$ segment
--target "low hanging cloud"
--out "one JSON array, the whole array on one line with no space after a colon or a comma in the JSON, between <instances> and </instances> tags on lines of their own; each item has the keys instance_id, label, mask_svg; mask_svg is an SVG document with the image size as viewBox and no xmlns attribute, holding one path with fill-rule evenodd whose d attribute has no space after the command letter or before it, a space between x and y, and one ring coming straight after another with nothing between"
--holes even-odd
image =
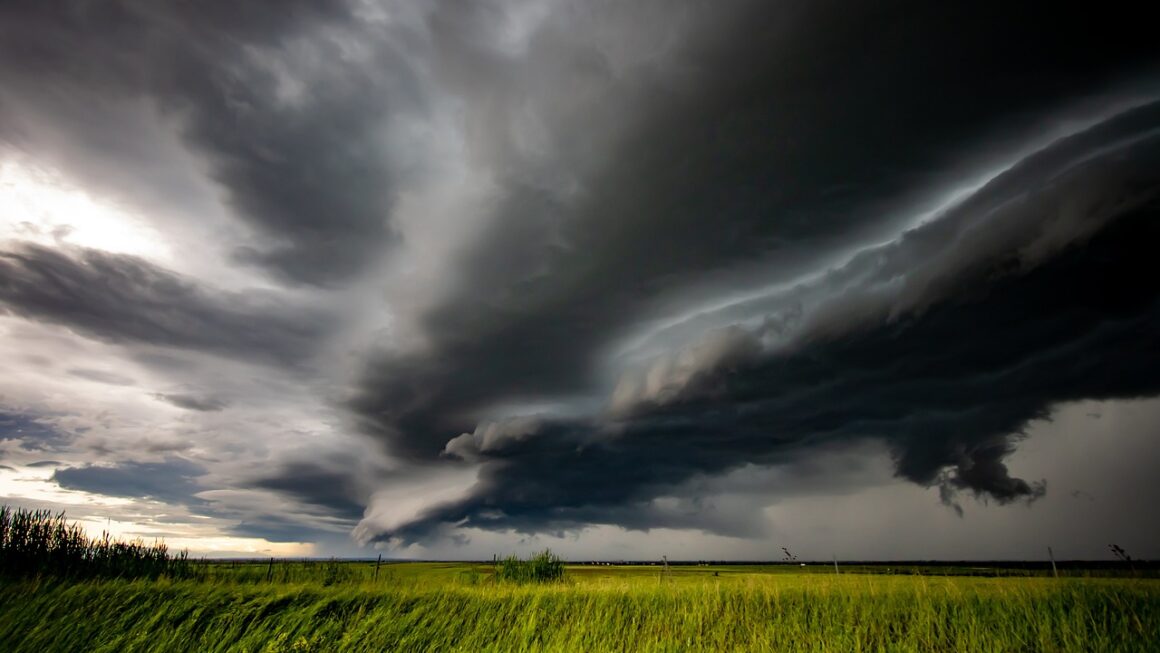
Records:
<instances>
[{"instance_id":1,"label":"low hanging cloud","mask_svg":"<svg viewBox=\"0 0 1160 653\"><path fill-rule=\"evenodd\" d=\"M814 447L871 440L883 442L893 453L898 476L922 485L939 485L948 504L961 489L1005 503L1042 496L1047 483L1014 478L1005 464L1029 422L1045 418L1055 404L1074 400L1150 396L1160 392L1150 340L1160 322L1160 296L1148 267L1160 201L1160 133L1142 132L1138 111L1119 118L1127 131L1123 147L1088 151L1069 141L1058 146L1068 157L1045 152L1006 173L1026 177L1028 167L1038 167L1043 177L1037 185L1023 179L1014 198L1002 176L952 211L851 262L853 270L838 268L817 283L828 291L821 301L785 298L799 312L795 327L780 326L776 338L763 340L763 328L728 327L651 366L633 382L621 381L612 395L610 414L586 420L547 420L516 430L498 447L495 423L449 441L445 451L482 464L480 480L466 499L436 507L410 523L384 531L379 538L408 542L448 525L497 529L575 528L586 523L610 523L632 528L687 527L693 522L645 508L696 474L721 474L744 464L776 466Z\"/></svg>"},{"instance_id":2,"label":"low hanging cloud","mask_svg":"<svg viewBox=\"0 0 1160 653\"><path fill-rule=\"evenodd\" d=\"M869 34L879 15L825 40L745 38L759 32L808 34L834 18L827 8L787 11L738 6L717 14L729 27L721 32L693 30L673 60L694 52L679 84L663 68L616 69L606 53L580 41L564 60L595 52L594 82L624 118L604 124L596 108L584 117L595 167L573 159L553 185L521 169L519 142L483 149L509 167L498 224L461 259L450 297L418 317L425 347L383 353L363 377L350 404L365 429L406 460L457 459L480 466L479 481L465 498L432 507L409 522L381 528L378 539L407 542L439 535L449 526L530 532L598 523L632 527L693 527L697 520L647 509L695 474L720 474L747 464L775 466L813 446L880 440L892 451L900 478L942 489L949 503L962 490L1004 503L1041 497L1047 484L1013 477L1004 462L1017 446L1022 428L1061 401L1155 393L1147 373L1132 374L1150 317L1150 290L1133 271L1107 263L1137 236L1146 240L1157 184L1154 91L1110 97L1037 138L1018 126L1052 106L1083 105L1081 89L1130 53L1104 51L1089 69L1066 64L1067 34L1089 33L1076 16L1062 16L1062 29L1048 37L1032 13L905 7L918 27L886 48L876 41L847 58L824 49ZM1103 279L1096 287L1131 288L1143 302L1125 323L1110 319L1099 296L1080 295L1086 278ZM973 152L975 169L932 175L931 164L953 152ZM887 199L918 185L947 197L904 206ZM552 66L559 42L531 40L533 66ZM570 134L569 113L535 112L550 134ZM1059 68L1017 55L1028 45L1060 53ZM648 117L625 136L617 130L637 112ZM1102 376L1069 365L1105 360ZM487 66L474 48L464 69ZM1124 371L1124 387L1112 388L1106 375ZM1109 331L1104 341L1088 332L1097 323ZM647 100L633 94L645 86L656 90ZM827 79L827 84L800 86L801 79Z\"/></svg>"}]
</instances>

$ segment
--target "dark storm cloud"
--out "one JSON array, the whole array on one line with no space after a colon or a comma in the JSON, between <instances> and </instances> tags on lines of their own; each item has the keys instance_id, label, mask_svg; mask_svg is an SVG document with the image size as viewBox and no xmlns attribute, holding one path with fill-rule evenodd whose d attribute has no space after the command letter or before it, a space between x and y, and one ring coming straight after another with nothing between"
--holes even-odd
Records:
<instances>
[{"instance_id":1,"label":"dark storm cloud","mask_svg":"<svg viewBox=\"0 0 1160 653\"><path fill-rule=\"evenodd\" d=\"M15 441L21 449L32 451L59 451L67 447L75 437L50 424L46 423L42 417L0 409L0 440L8 440Z\"/></svg>"},{"instance_id":2,"label":"dark storm cloud","mask_svg":"<svg viewBox=\"0 0 1160 653\"><path fill-rule=\"evenodd\" d=\"M213 509L216 516L236 520L236 524L226 529L232 534L249 537L258 537L277 542L299 542L340 537L344 542L362 517L372 490L366 479L367 474L358 472L362 462L346 452L319 454L309 460L291 458L263 465L249 473L238 474L234 479L235 485L255 494L240 511L222 507ZM292 504L293 510L271 510L267 499L260 499L261 494L273 494Z\"/></svg>"},{"instance_id":3,"label":"dark storm cloud","mask_svg":"<svg viewBox=\"0 0 1160 653\"><path fill-rule=\"evenodd\" d=\"M222 488L206 480L208 470L202 464L171 456L160 462L120 462L113 465L87 465L56 469L51 479L65 490L76 490L109 496L151 500L187 507L192 514L227 521L224 532L245 537L258 537L277 542L303 542L349 532L362 515L362 508L343 495L344 490L354 491L350 480L308 463L281 466L252 484L242 476L238 485L249 485L245 490ZM253 492L253 489L274 491L302 501L291 510L278 510L268 496Z\"/></svg>"},{"instance_id":4,"label":"dark storm cloud","mask_svg":"<svg viewBox=\"0 0 1160 653\"><path fill-rule=\"evenodd\" d=\"M330 284L357 273L390 239L387 216L391 182L380 132L391 107L414 106L418 94L403 58L376 33L353 33L359 26L344 3L237 3L212 1L191 3L6 3L0 12L0 70L10 93L0 95L0 112L34 121L45 115L56 118L55 128L76 132L77 141L103 138L92 131L92 115L102 116L110 98L144 99L178 121L188 146L208 160L212 177L222 186L236 216L262 235L263 243L238 250L240 259L261 265L295 283ZM105 142L93 143L106 158L133 148L135 127L132 116L112 117L103 129ZM24 145L25 134L0 122L0 136ZM77 106L92 106L93 112L77 113Z\"/></svg>"},{"instance_id":5,"label":"dark storm cloud","mask_svg":"<svg viewBox=\"0 0 1160 653\"><path fill-rule=\"evenodd\" d=\"M224 530L228 533L236 536L260 538L270 542L292 542L315 541L326 535L334 538L334 531L322 530L295 520L271 514L251 516L241 519L238 523L228 526Z\"/></svg>"},{"instance_id":6,"label":"dark storm cloud","mask_svg":"<svg viewBox=\"0 0 1160 653\"><path fill-rule=\"evenodd\" d=\"M367 492L350 473L350 464L337 469L334 465L306 462L291 462L266 472L263 476L249 482L254 487L278 492L310 506L323 509L325 513L342 519L357 520L362 517L367 496Z\"/></svg>"},{"instance_id":7,"label":"dark storm cloud","mask_svg":"<svg viewBox=\"0 0 1160 653\"><path fill-rule=\"evenodd\" d=\"M693 9L686 41L648 65L617 72L599 46L583 38L594 19L583 11L567 12L543 28L518 61L488 48L477 32L487 21L459 4L432 19L445 77L471 99L485 81L499 86L468 108L468 125L479 123L476 154L503 171L504 192L495 227L451 265L455 286L448 298L420 317L421 331L434 344L427 352L390 352L368 371L352 404L367 426L401 455L423 459L438 454L449 437L475 429L476 413L494 404L582 392L592 386L599 350L636 318L669 300L668 292L694 283L709 288L745 283L737 269L763 261L771 277L804 270L828 251L855 243L883 228L880 209L899 195L956 180L933 172L967 156L981 156L1026 133L1046 111L1155 61L1147 39L1122 38L1125 27L1085 13L1053 10L1050 29L1034 7L897 3L855 6L726 3L710 12ZM543 124L549 160L562 171L545 181L541 157L520 157L519 135L529 108ZM626 9L624 39L640 24L668 22L668 8ZM1114 46L1093 51L1073 45L1115 31ZM572 101L561 110L550 98Z\"/></svg>"},{"instance_id":8,"label":"dark storm cloud","mask_svg":"<svg viewBox=\"0 0 1160 653\"><path fill-rule=\"evenodd\" d=\"M880 226L871 209L906 191L952 180L931 173L968 153L986 152L988 140L1022 134L1046 111L1137 66L1148 40L1117 37L1110 49L1075 49L1112 27L1098 17L1054 11L1050 30L1034 8L895 2L880 5L837 8L826 2L785 9L781 3L730 3L707 16L688 11L711 27L693 30L669 58L628 72L614 72L598 46L581 40L592 17L578 10L548 25L519 60L485 48L473 31L486 21L457 5L432 19L449 84L466 86L468 121L480 121L483 157L502 170L506 185L495 228L455 262L456 291L420 318L422 332L435 346L424 354L388 353L366 375L352 406L397 454L420 458L436 455L450 436L474 429L474 412L498 402L581 391L592 383L596 350L671 290L692 282L729 284L743 264L768 261L768 275L800 270L828 249L850 244ZM564 182L544 181L541 157L520 160L517 139L529 106L535 109ZM624 9L635 21L620 33L624 39L649 21L667 22L666 12ZM472 105L470 80L499 82L499 89ZM559 95L579 104L559 111L550 100Z\"/></svg>"},{"instance_id":9,"label":"dark storm cloud","mask_svg":"<svg viewBox=\"0 0 1160 653\"><path fill-rule=\"evenodd\" d=\"M183 459L171 458L159 463L141 462L124 462L111 466L89 465L57 469L51 479L64 489L77 490L108 496L149 499L169 503L188 505L202 503L193 495L205 489L198 483L198 478L206 474L206 470L199 465Z\"/></svg>"},{"instance_id":10,"label":"dark storm cloud","mask_svg":"<svg viewBox=\"0 0 1160 653\"><path fill-rule=\"evenodd\" d=\"M209 396L200 396L188 394L156 394L154 397L178 407L190 410L205 412L212 412L221 411L229 405L229 402L221 398Z\"/></svg>"},{"instance_id":11,"label":"dark storm cloud","mask_svg":"<svg viewBox=\"0 0 1160 653\"><path fill-rule=\"evenodd\" d=\"M383 532L382 538L421 539L445 524L531 531L603 522L636 528L695 525L727 534L732 530L702 517L656 510L656 499L682 493L681 485L696 474L721 474L744 464L779 465L816 447L879 439L893 451L897 475L918 484L941 487L943 500L955 506L955 491L964 490L1005 503L1041 496L1046 483L1012 477L1005 463L1030 421L1047 417L1052 405L1073 400L1146 397L1160 393L1160 381L1153 372L1160 359L1154 336L1160 326L1160 295L1152 250L1160 231L1160 136L1153 127L1159 106L1148 106L1126 114L1095 131L1106 138L1082 134L1007 171L1019 184L1001 176L951 213L830 272L826 281L843 290L800 317L800 332L777 347L763 349L762 329L727 328L684 355L685 368L658 364L643 386L623 388L619 419L547 420L511 429L480 430L449 442L446 454L482 462L481 478L466 499L437 507L409 523Z\"/></svg>"},{"instance_id":12,"label":"dark storm cloud","mask_svg":"<svg viewBox=\"0 0 1160 653\"><path fill-rule=\"evenodd\" d=\"M89 249L55 249L23 243L0 253L0 309L8 313L60 324L89 336L113 343L142 344L193 349L254 360L291 365L310 354L322 331L322 319L309 311L295 310L259 293L215 293L140 258Z\"/></svg>"}]
</instances>

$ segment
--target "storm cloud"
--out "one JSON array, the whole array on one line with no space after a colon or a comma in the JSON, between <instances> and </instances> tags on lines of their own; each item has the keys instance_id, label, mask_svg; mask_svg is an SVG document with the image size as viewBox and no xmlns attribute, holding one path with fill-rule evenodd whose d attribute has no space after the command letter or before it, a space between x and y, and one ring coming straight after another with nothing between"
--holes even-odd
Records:
<instances>
[{"instance_id":1,"label":"storm cloud","mask_svg":"<svg viewBox=\"0 0 1160 653\"><path fill-rule=\"evenodd\" d=\"M1023 475L1013 464L1028 434L1067 406L1158 397L1160 290L1153 264L1160 202L1160 52L1146 22L1112 6L1083 11L1046 3L567 2L541 0L149 3L9 2L0 11L0 331L13 375L0 381L0 406L19 446L49 448L61 467L46 481L75 492L174 503L220 522L227 535L285 543L352 532L359 542L424 547L472 539L662 529L745 540L768 538L777 526L757 514L786 500L871 495L886 484L925 489L935 510L971 519L970 497L993 506L1038 505L1066 479ZM34 446L36 414L70 436ZM12 475L35 468L14 457Z\"/></svg>"},{"instance_id":2,"label":"storm cloud","mask_svg":"<svg viewBox=\"0 0 1160 653\"><path fill-rule=\"evenodd\" d=\"M649 116L626 140L596 138L604 167L572 166L574 190L533 185L521 176L507 190L497 228L463 259L459 291L418 318L429 345L420 354L387 352L366 376L351 404L395 454L422 460L441 455L484 463L472 497L419 518L416 529L443 523L504 529L600 523L638 526L649 512L638 508L697 473L722 473L745 463L778 464L787 452L830 440L883 439L895 453L898 475L918 483L974 492L1004 502L1040 496L1046 485L1011 477L1004 464L1025 425L1059 401L1153 393L1145 372L1115 391L1100 381L1050 368L1050 351L1071 346L1083 361L1140 347L1147 343L1084 342L1105 307L1080 311L1071 292L1030 315L1024 308L1092 275L1151 299L1145 275L1066 262L1101 230L1135 212L1150 213L1155 191L1157 106L1140 97L1112 98L1049 133L1017 133L1021 122L1053 105L1079 102L1087 78L1100 79L1121 63L1113 54L1082 67L1011 55L1030 40L1065 57L1066 41L1041 33L1031 13L995 19L988 10L914 9L925 30L870 42L854 59L822 53L829 42L744 38L749 29L778 34L776 11L741 12L726 44L695 33L697 62L718 75L701 79L694 68L679 84L655 77L659 99L617 95L617 78L605 80L604 96ZM956 151L970 152L976 171L932 175L930 164ZM950 198L909 208L889 200L919 183ZM885 14L839 26L835 41L871 35L876 19L898 30ZM834 19L823 10L803 10L792 18L800 26ZM1010 390L996 383L1024 365L1045 376L1012 377ZM545 53L527 65L547 66L560 41L544 40ZM1146 332L1149 304L1126 333ZM539 434L526 428L520 410L540 420ZM489 434L515 432L502 449ZM1001 33L983 38L971 30L997 26ZM1110 252L1133 239L1110 237ZM586 113L588 132L605 126ZM989 134L988 148L965 142ZM803 75L827 84L797 86ZM637 341L610 358L623 339ZM632 519L613 508L634 505ZM563 122L551 134L572 132Z\"/></svg>"},{"instance_id":3,"label":"storm cloud","mask_svg":"<svg viewBox=\"0 0 1160 653\"><path fill-rule=\"evenodd\" d=\"M71 435L56 427L46 417L5 410L0 410L0 441L10 441L24 450L36 452L55 451L64 448L73 439ZM3 453L0 449L0 458L6 458Z\"/></svg>"},{"instance_id":4,"label":"storm cloud","mask_svg":"<svg viewBox=\"0 0 1160 653\"><path fill-rule=\"evenodd\" d=\"M948 301L922 314L850 336L703 372L663 405L653 405L631 420L609 423L604 434L590 426L546 428L524 444L513 444L488 456L481 479L470 500L435 510L427 520L521 528L541 523L571 526L594 518L605 507L647 501L671 491L693 474L722 472L744 463L776 465L806 449L844 440L883 439L894 451L899 475L923 485L944 484L988 495L1001 502L1032 498L1043 492L1043 484L1010 477L1003 461L1016 447L1022 430L1031 420L1044 418L1053 404L1074 399L1153 396L1160 388L1150 371L1157 361L1152 336L1160 318L1160 298L1151 280L1148 242L1156 235L1156 205L1152 205L1097 236L1088 246L1028 274L1002 280L980 295ZM989 345L983 352L952 335L966 324ZM637 512L633 521L643 521L648 512ZM662 520L647 526L672 526ZM1109 286L1126 290L1111 295Z\"/></svg>"},{"instance_id":5,"label":"storm cloud","mask_svg":"<svg viewBox=\"0 0 1160 653\"><path fill-rule=\"evenodd\" d=\"M175 458L153 463L125 462L110 466L99 466L89 465L57 469L53 474L53 479L64 489L80 490L118 497L140 498L181 504L199 501L193 496L202 489L198 484L198 477L205 475L206 471L198 465L186 460Z\"/></svg>"},{"instance_id":6,"label":"storm cloud","mask_svg":"<svg viewBox=\"0 0 1160 653\"><path fill-rule=\"evenodd\" d=\"M1031 12L998 18L989 8L934 8L900 4L890 10L837 20L832 6L782 8L729 3L709 24L722 31L699 30L697 10L673 28L690 30L668 66L609 60L620 51L581 41L587 21L621 39L630 39L639 23L575 12L548 21L522 58L510 63L500 52L452 51L453 72L490 79L484 66L492 59L516 67L514 92L479 102L480 119L507 120L482 131L480 150L503 158L487 162L505 170L492 230L452 264L452 285L447 297L415 318L426 343L423 353L389 352L369 371L353 406L403 455L427 456L443 449L443 433L473 430L474 413L508 401L533 401L590 389L602 349L638 321L675 309L690 296L734 293L762 280L793 279L844 250L900 229L898 197L916 186L940 189L964 184L950 173L932 174L931 167L963 150L976 159L1009 157L1020 139L1033 140L1018 124L1098 89L1095 80L1121 75L1137 46L1128 43L1080 66L1066 64L1075 55L1063 33L1088 34L1094 26L1067 15L1060 32L1046 33ZM601 62L573 106L557 112L550 99L578 92L552 86L575 83L577 73L561 68L579 61ZM548 139L532 156L522 156L518 135L539 121ZM456 14L446 27L453 43L476 42L458 31L482 26ZM560 176L540 180L544 150L563 161ZM1030 41L1055 56L1018 57ZM576 133L586 134L583 146L554 142ZM495 110L508 101L531 112ZM892 9L916 27L904 30ZM566 24L582 37L560 34ZM516 142L491 143L507 133ZM989 146L969 145L987 135Z\"/></svg>"},{"instance_id":7,"label":"storm cloud","mask_svg":"<svg viewBox=\"0 0 1160 653\"><path fill-rule=\"evenodd\" d=\"M143 99L177 124L183 140L208 164L211 176L226 194L233 215L259 235L254 243L235 247L236 259L265 267L274 274L297 283L332 284L353 275L391 240L387 214L391 192L384 138L385 122L395 104L414 106L419 101L395 43L381 38L356 51L344 44L362 28L342 3L260 3L242 9L219 1L165 5L122 1L105 6L70 1L53 7L33 2L8 3L0 12L0 44L7 88L0 98L7 138L19 145L34 137L45 114L57 120L53 127L78 131L78 141L101 137L90 132L94 113L76 111L76 103L86 104L98 117L109 102L133 103ZM132 157L135 127L127 116L107 115L110 132L98 146L108 155Z\"/></svg>"},{"instance_id":8,"label":"storm cloud","mask_svg":"<svg viewBox=\"0 0 1160 653\"><path fill-rule=\"evenodd\" d=\"M217 294L139 258L90 250L67 251L29 244L21 244L0 253L0 307L14 314L50 321L113 343L136 342L167 347L194 349L288 365L309 354L322 332L322 318L303 310L292 313L275 298L263 293L239 293ZM77 375L107 383L124 383L113 375L80 371Z\"/></svg>"}]
</instances>

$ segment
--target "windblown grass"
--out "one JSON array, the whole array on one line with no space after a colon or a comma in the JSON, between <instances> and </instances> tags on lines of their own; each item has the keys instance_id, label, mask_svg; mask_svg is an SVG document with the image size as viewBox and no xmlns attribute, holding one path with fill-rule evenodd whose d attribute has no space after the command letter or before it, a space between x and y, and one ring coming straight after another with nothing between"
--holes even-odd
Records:
<instances>
[{"instance_id":1,"label":"windblown grass","mask_svg":"<svg viewBox=\"0 0 1160 653\"><path fill-rule=\"evenodd\" d=\"M45 577L76 579L105 578L156 578L162 576L186 577L191 573L190 564L185 551L171 557L163 541L148 545L141 540L125 541L114 540L106 533L101 539L89 539L81 527L67 522L63 513L55 515L48 511L32 511L0 505L0 577L10 579Z\"/></svg>"},{"instance_id":2,"label":"windblown grass","mask_svg":"<svg viewBox=\"0 0 1160 653\"><path fill-rule=\"evenodd\" d=\"M0 651L24 651L437 651L639 651L721 650L740 651L1149 651L1160 650L1160 582L1141 579L1089 579L922 577L741 573L725 576L699 575L661 584L655 574L573 576L563 583L529 585L485 582L474 585L461 583L460 573L477 567L465 565L420 565L421 572L401 583L388 577L343 585L301 584L238 584L225 581L101 581L70 584L18 583L0 587Z\"/></svg>"},{"instance_id":3,"label":"windblown grass","mask_svg":"<svg viewBox=\"0 0 1160 653\"><path fill-rule=\"evenodd\" d=\"M499 562L495 571L495 578L501 581L521 583L532 583L557 582L563 580L565 571L565 565L563 560L548 549L525 560L514 556L510 556Z\"/></svg>"},{"instance_id":4,"label":"windblown grass","mask_svg":"<svg viewBox=\"0 0 1160 653\"><path fill-rule=\"evenodd\" d=\"M929 576L932 569L914 566L897 575L871 574L872 568L852 566L842 575L825 573L829 566L689 566L670 569L653 566L568 566L547 551L527 560L511 558L494 565L466 563L394 563L291 560L194 562L183 555L171 559L164 545L91 540L61 515L0 508L0 652L113 651L615 651L1153 651L1160 650L1160 580L1153 578L1088 578Z\"/></svg>"}]
</instances>

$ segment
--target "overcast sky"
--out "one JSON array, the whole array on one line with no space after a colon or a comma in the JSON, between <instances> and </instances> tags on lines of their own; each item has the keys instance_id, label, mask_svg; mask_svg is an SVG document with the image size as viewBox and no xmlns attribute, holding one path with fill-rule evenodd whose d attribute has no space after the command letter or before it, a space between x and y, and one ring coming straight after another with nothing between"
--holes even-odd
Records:
<instances>
[{"instance_id":1,"label":"overcast sky","mask_svg":"<svg viewBox=\"0 0 1160 653\"><path fill-rule=\"evenodd\" d=\"M476 559L549 547L571 558L780 559L783 545L803 559L1044 558L1110 558L1110 542L1141 558L1159 556L1160 440L1160 42L1132 6L1073 10L1057 3L467 0L200 2L14 0L0 7L0 502L65 511L92 531L163 539L196 555L374 555Z\"/></svg>"}]
</instances>

